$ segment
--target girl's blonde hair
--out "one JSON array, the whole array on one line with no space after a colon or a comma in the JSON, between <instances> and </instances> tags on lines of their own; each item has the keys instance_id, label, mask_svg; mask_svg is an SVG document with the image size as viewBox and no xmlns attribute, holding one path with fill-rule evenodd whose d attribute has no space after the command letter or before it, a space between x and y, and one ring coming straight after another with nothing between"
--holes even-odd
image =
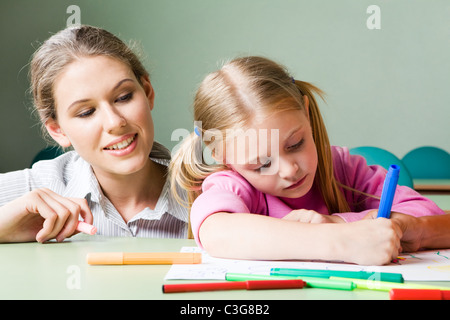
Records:
<instances>
[{"instance_id":1,"label":"girl's blonde hair","mask_svg":"<svg viewBox=\"0 0 450 320\"><path fill-rule=\"evenodd\" d=\"M245 128L247 123L260 116L267 116L275 112L291 109L304 110L303 95L307 95L309 102L309 117L318 156L318 164L315 182L321 191L323 198L330 213L345 212L349 211L349 206L334 175L332 154L326 129L315 98L315 93L323 99L323 92L312 84L294 79L283 66L263 57L250 56L236 59L226 64L219 70L208 75L201 84L196 94L194 102L194 120L201 122L203 132L214 129L220 131L225 137L225 130L233 128ZM184 140L178 151L173 157L170 169L170 173L173 187L177 183L188 191L188 204L189 208L197 196L201 195L201 186L204 179L213 172L228 169L223 165L219 164L213 165L205 164L202 158L202 141L194 132ZM278 103L287 99L294 101L294 103ZM181 199L173 188L177 199Z\"/></svg>"},{"instance_id":2,"label":"girl's blonde hair","mask_svg":"<svg viewBox=\"0 0 450 320\"><path fill-rule=\"evenodd\" d=\"M46 136L45 124L47 120L52 119L57 120L57 115L53 90L55 81L64 68L71 63L84 57L101 56L107 56L118 60L129 66L140 83L143 76L150 76L133 50L117 37L111 33L103 29L86 25L81 26L69 27L60 31L52 36L41 45L32 57L30 69L30 79L31 85L30 90L32 94L34 103L34 108L38 115L42 126L42 132ZM159 154L158 158L170 158L170 152L157 142L154 142L154 146L152 150Z\"/></svg>"}]
</instances>

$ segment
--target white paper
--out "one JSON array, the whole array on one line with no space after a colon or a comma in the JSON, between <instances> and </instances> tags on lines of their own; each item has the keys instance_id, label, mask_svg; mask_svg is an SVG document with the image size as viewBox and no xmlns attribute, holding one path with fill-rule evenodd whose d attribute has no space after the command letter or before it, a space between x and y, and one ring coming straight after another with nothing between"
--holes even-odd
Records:
<instances>
[{"instance_id":1,"label":"white paper","mask_svg":"<svg viewBox=\"0 0 450 320\"><path fill-rule=\"evenodd\" d=\"M222 259L212 257L197 247L182 247L182 252L202 252L202 263L191 265L172 265L169 271L166 275L165 280L179 280L183 279L190 280L225 280L225 273L240 273L270 275L270 268L295 268L329 270L363 271L401 273L405 281L450 281L450 249L442 250L423 251L411 254L402 254L397 262L382 266L361 266L353 264L341 263L305 261L264 261L244 260Z\"/></svg>"}]
</instances>

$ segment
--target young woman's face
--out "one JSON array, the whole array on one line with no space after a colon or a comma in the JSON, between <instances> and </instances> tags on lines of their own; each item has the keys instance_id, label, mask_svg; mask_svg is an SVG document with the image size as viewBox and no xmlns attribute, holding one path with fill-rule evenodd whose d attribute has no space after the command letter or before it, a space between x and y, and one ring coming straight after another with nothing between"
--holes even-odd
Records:
<instances>
[{"instance_id":1,"label":"young woman's face","mask_svg":"<svg viewBox=\"0 0 450 320\"><path fill-rule=\"evenodd\" d=\"M259 191L279 197L295 198L304 196L312 187L317 167L317 152L313 138L309 120L304 111L298 110L288 110L276 113L257 123L253 123L249 126L250 130L255 130L257 143L253 143L254 148L246 148L244 157L245 161L235 161L239 158L238 152L243 152L236 147L236 138L233 142L235 145L230 147L231 140L227 144L226 163L240 174Z\"/></svg>"},{"instance_id":2,"label":"young woman's face","mask_svg":"<svg viewBox=\"0 0 450 320\"><path fill-rule=\"evenodd\" d=\"M90 163L96 173L109 173L123 175L129 174L139 171L148 163L154 137L154 128L151 113L154 101L154 93L148 77L143 77L140 84L131 69L123 63L115 59L104 56L82 58L68 65L58 77L54 85L54 91L57 119L47 121L46 127L50 134L60 145L67 147L71 145L86 161Z\"/></svg>"}]
</instances>

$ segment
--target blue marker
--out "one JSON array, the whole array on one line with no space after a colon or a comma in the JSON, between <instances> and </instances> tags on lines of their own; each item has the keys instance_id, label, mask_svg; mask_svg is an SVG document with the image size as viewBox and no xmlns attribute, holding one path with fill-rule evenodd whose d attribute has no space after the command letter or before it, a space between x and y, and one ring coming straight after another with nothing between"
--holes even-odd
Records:
<instances>
[{"instance_id":1,"label":"blue marker","mask_svg":"<svg viewBox=\"0 0 450 320\"><path fill-rule=\"evenodd\" d=\"M383 187L382 192L378 213L377 218L383 217L384 218L390 218L391 209L394 196L399 176L400 167L396 165L391 165L386 176Z\"/></svg>"}]
</instances>

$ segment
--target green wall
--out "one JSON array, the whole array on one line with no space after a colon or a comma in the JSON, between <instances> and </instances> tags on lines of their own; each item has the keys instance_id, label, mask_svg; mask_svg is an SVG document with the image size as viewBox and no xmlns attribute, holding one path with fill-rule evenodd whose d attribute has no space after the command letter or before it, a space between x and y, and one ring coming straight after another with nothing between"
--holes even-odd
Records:
<instances>
[{"instance_id":1,"label":"green wall","mask_svg":"<svg viewBox=\"0 0 450 320\"><path fill-rule=\"evenodd\" d=\"M145 64L149 70L156 93L154 116L157 140L171 148L179 141L171 141L171 133L178 128L192 129L191 104L196 88L205 74L216 69L221 62L242 55L265 55L287 66L297 79L313 82L327 93L327 103L322 104L322 111L333 144L349 146L372 145L387 149L401 157L413 148L424 145L435 145L450 152L450 93L449 86L450 64L450 0L315 0L134 0L130 1L108 0L65 1L59 0L1 0L0 5L1 47L0 160L0 172L24 168L28 165L34 155L45 143L40 136L39 127L29 113L30 101L25 92L28 88L27 65L36 45L64 27L71 14L66 12L68 5L78 5L81 11L81 23L103 27L116 34L124 40L139 40L147 56ZM366 13L369 5L377 5L380 10L380 29L368 29L366 22L374 17L372 11Z\"/></svg>"}]
</instances>

